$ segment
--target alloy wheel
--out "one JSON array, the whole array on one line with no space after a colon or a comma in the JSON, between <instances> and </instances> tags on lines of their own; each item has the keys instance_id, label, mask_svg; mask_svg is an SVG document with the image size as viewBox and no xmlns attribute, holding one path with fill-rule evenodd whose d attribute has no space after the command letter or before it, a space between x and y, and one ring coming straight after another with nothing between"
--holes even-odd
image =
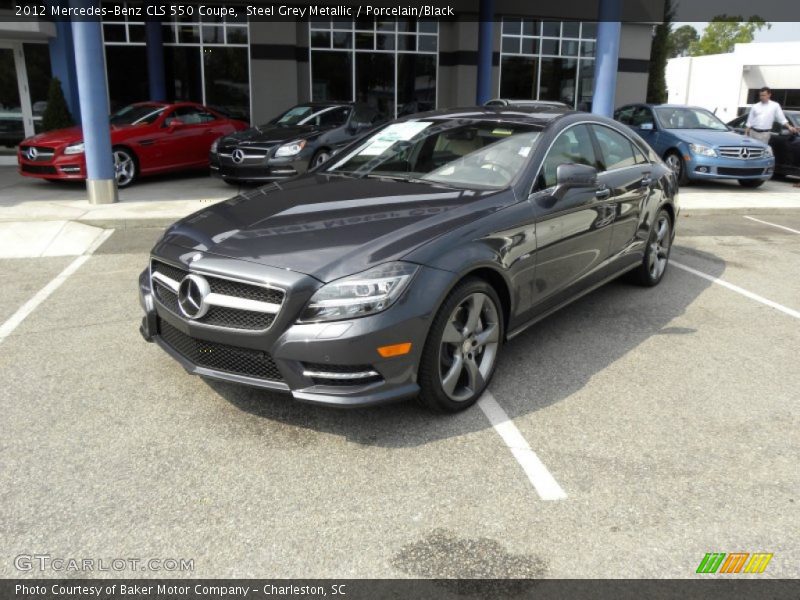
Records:
<instances>
[{"instance_id":1,"label":"alloy wheel","mask_svg":"<svg viewBox=\"0 0 800 600\"><path fill-rule=\"evenodd\" d=\"M314 161L313 167L316 167L328 160L330 158L330 154L326 152L320 152L316 157Z\"/></svg>"},{"instance_id":2,"label":"alloy wheel","mask_svg":"<svg viewBox=\"0 0 800 600\"><path fill-rule=\"evenodd\" d=\"M659 217L656 227L656 232L655 239L650 243L649 262L648 266L650 277L654 280L659 279L666 268L668 259L671 240L670 239L670 223L668 215L662 213Z\"/></svg>"},{"instance_id":3,"label":"alloy wheel","mask_svg":"<svg viewBox=\"0 0 800 600\"><path fill-rule=\"evenodd\" d=\"M682 167L680 157L675 154L669 154L665 161L667 165L676 175L680 176Z\"/></svg>"},{"instance_id":4,"label":"alloy wheel","mask_svg":"<svg viewBox=\"0 0 800 600\"><path fill-rule=\"evenodd\" d=\"M125 150L118 149L113 152L115 175L118 187L124 187L131 183L134 179L136 174L136 165L132 156Z\"/></svg>"},{"instance_id":5,"label":"alloy wheel","mask_svg":"<svg viewBox=\"0 0 800 600\"><path fill-rule=\"evenodd\" d=\"M481 292L475 292L466 297L453 310L443 331L439 354L439 375L442 389L449 398L458 402L467 401L480 391L491 374L497 355L500 339L500 323L498 309L494 301L488 295Z\"/></svg>"}]
</instances>

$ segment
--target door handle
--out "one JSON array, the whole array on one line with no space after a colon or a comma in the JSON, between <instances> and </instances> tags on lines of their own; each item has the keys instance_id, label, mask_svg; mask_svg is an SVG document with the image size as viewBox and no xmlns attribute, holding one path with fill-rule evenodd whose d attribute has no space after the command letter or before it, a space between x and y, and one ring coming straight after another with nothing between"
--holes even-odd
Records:
<instances>
[{"instance_id":1,"label":"door handle","mask_svg":"<svg viewBox=\"0 0 800 600\"><path fill-rule=\"evenodd\" d=\"M597 190L595 193L596 198L601 199L605 199L609 197L611 193L610 189L606 187L607 188L602 188Z\"/></svg>"},{"instance_id":2,"label":"door handle","mask_svg":"<svg viewBox=\"0 0 800 600\"><path fill-rule=\"evenodd\" d=\"M653 184L654 180L653 179L648 172L647 174L646 174L644 174L642 179L640 183L642 188L643 187L648 187Z\"/></svg>"}]
</instances>

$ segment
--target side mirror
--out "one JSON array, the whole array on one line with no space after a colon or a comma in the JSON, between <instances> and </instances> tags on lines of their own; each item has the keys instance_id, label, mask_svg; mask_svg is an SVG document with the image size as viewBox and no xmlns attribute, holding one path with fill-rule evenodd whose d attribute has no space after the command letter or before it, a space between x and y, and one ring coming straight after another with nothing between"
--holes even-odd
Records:
<instances>
[{"instance_id":1,"label":"side mirror","mask_svg":"<svg viewBox=\"0 0 800 600\"><path fill-rule=\"evenodd\" d=\"M349 129L351 133L355 134L365 130L369 127L369 124L367 123L352 121L349 126Z\"/></svg>"},{"instance_id":2,"label":"side mirror","mask_svg":"<svg viewBox=\"0 0 800 600\"><path fill-rule=\"evenodd\" d=\"M567 163L558 165L556 175L557 187L563 189L579 187L593 187L597 185L597 177L598 173L596 168L589 165L570 163Z\"/></svg>"},{"instance_id":3,"label":"side mirror","mask_svg":"<svg viewBox=\"0 0 800 600\"><path fill-rule=\"evenodd\" d=\"M654 124L651 122L644 122L639 125L639 129L646 131L650 131L654 130Z\"/></svg>"}]
</instances>

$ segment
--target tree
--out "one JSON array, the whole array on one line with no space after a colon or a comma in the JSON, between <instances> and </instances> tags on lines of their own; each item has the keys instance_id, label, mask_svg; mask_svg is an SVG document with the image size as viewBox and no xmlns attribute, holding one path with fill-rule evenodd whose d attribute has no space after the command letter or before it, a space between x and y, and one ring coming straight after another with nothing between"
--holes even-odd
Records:
<instances>
[{"instance_id":1,"label":"tree","mask_svg":"<svg viewBox=\"0 0 800 600\"><path fill-rule=\"evenodd\" d=\"M664 21L655 27L651 48L651 53L649 67L647 91L647 102L654 103L664 103L667 99L667 90L665 76L666 64L669 57L669 43L674 11L671 0L665 0L664 9Z\"/></svg>"},{"instance_id":2,"label":"tree","mask_svg":"<svg viewBox=\"0 0 800 600\"><path fill-rule=\"evenodd\" d=\"M766 27L768 30L772 26L759 17L754 15L745 21L741 16L733 16L721 15L713 18L704 31L700 39L690 44L689 54L693 56L728 53L733 51L736 43L752 43L755 33Z\"/></svg>"},{"instance_id":3,"label":"tree","mask_svg":"<svg viewBox=\"0 0 800 600\"><path fill-rule=\"evenodd\" d=\"M691 44L698 41L699 35L696 29L690 25L683 25L670 33L669 42L669 58L687 56Z\"/></svg>"},{"instance_id":4,"label":"tree","mask_svg":"<svg viewBox=\"0 0 800 600\"><path fill-rule=\"evenodd\" d=\"M65 128L72 126L74 122L70 113L58 78L52 78L50 82L48 93L47 105L42 117L42 131L48 131Z\"/></svg>"}]
</instances>

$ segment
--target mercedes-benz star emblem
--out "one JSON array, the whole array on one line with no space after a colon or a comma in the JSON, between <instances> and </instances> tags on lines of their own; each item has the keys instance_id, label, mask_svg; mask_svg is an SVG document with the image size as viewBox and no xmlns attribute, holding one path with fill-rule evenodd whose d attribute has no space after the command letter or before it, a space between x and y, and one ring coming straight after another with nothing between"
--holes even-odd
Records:
<instances>
[{"instance_id":1,"label":"mercedes-benz star emblem","mask_svg":"<svg viewBox=\"0 0 800 600\"><path fill-rule=\"evenodd\" d=\"M201 276L194 274L188 274L180 283L178 290L178 305L182 314L188 318L193 319L198 319L205 315L209 308L206 302L206 298L210 292L210 286L207 280Z\"/></svg>"},{"instance_id":2,"label":"mercedes-benz star emblem","mask_svg":"<svg viewBox=\"0 0 800 600\"><path fill-rule=\"evenodd\" d=\"M741 158L745 159L750 157L751 150L747 147L741 147L739 153L740 158Z\"/></svg>"},{"instance_id":3,"label":"mercedes-benz star emblem","mask_svg":"<svg viewBox=\"0 0 800 600\"><path fill-rule=\"evenodd\" d=\"M26 154L27 158L32 161L37 159L38 155L38 151L36 147L29 147Z\"/></svg>"},{"instance_id":4,"label":"mercedes-benz star emblem","mask_svg":"<svg viewBox=\"0 0 800 600\"><path fill-rule=\"evenodd\" d=\"M244 160L245 156L244 151L238 148L234 150L233 151L231 155L232 160L236 163L240 163Z\"/></svg>"}]
</instances>

